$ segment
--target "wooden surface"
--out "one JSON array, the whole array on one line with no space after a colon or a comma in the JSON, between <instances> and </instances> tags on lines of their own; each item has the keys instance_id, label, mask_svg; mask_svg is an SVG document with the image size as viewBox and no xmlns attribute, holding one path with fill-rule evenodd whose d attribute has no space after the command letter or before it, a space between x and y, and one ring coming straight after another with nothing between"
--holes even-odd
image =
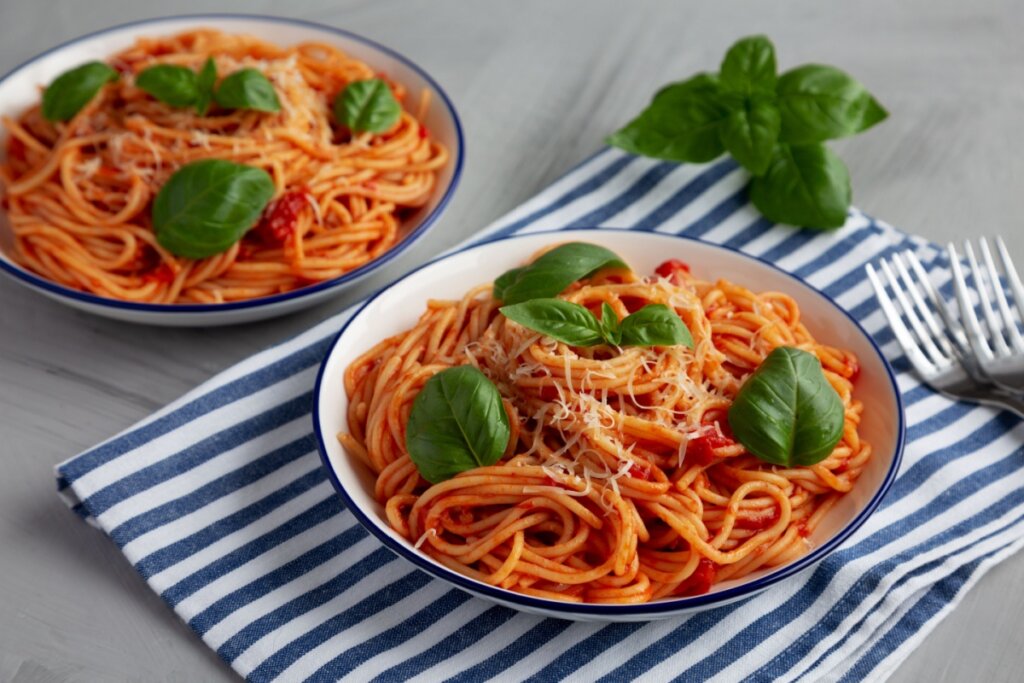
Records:
<instances>
[{"instance_id":1,"label":"wooden surface","mask_svg":"<svg viewBox=\"0 0 1024 683\"><path fill-rule=\"evenodd\" d=\"M762 31L775 39L782 68L810 60L839 65L863 80L892 113L891 119L869 134L836 146L851 167L857 205L899 227L940 241L978 233L1007 235L1015 255L1023 258L1024 156L1018 124L1024 104L1024 42L1020 37L1024 5L1007 1L822 3L808 1L644 2L623 3L300 0L233 3L103 0L54 2L5 0L0 1L0 72L67 38L134 19L174 12L229 10L292 15L350 29L398 49L428 69L453 96L468 136L468 158L461 189L435 232L388 270L393 276L468 235L541 189L642 106L659 85L715 66L728 45L739 36ZM223 368L340 310L359 293L286 319L220 330L158 330L111 322L71 311L3 279L0 283L0 625L0 681L228 681L236 677L153 595L112 544L72 515L54 495L53 465L128 426ZM1024 665L1019 626L1024 607L1024 556L1016 556L991 571L897 672L895 681L1019 681ZM362 294L385 281L380 278L362 287Z\"/></svg>"}]
</instances>

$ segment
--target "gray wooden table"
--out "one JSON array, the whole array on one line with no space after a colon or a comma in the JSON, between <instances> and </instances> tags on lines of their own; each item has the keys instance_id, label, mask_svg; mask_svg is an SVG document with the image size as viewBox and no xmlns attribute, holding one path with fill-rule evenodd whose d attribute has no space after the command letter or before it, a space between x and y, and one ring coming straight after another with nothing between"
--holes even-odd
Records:
<instances>
[{"instance_id":1,"label":"gray wooden table","mask_svg":"<svg viewBox=\"0 0 1024 683\"><path fill-rule=\"evenodd\" d=\"M1 0L0 7L0 72L67 38L125 21L172 12L241 11L287 14L340 26L379 40L412 57L438 78L456 102L468 135L468 157L461 189L435 232L388 270L392 276L455 243L540 190L571 164L596 149L602 137L640 108L660 84L715 66L726 47L739 36L762 31L775 40L783 68L809 60L840 65L865 82L893 114L883 126L838 148L850 166L858 206L906 230L941 241L977 233L1004 233L1017 257L1024 256L1020 217L1024 210L1024 145L1020 132L1024 77L1023 4L1000 0L833 3L745 0L726 3L696 2L594 2L462 3L455 0L307 0L234 2L110 0L50 2L43 0ZM73 312L3 280L0 290L0 681L231 681L235 675L161 603L111 544L65 509L53 492L52 465L134 423L223 368L320 320L358 298L359 291L288 319L218 330L161 330L116 323ZM991 571L897 672L895 681L1020 680L1024 666L1019 624L1024 608L1024 556L1016 556ZM380 278L361 287L364 294L385 281Z\"/></svg>"}]
</instances>

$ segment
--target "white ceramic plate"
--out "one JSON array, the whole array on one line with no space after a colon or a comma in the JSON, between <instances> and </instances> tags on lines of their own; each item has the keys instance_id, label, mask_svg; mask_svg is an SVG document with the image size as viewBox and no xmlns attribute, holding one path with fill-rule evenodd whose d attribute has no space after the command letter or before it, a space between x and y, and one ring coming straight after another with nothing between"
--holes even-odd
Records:
<instances>
[{"instance_id":1,"label":"white ceramic plate","mask_svg":"<svg viewBox=\"0 0 1024 683\"><path fill-rule=\"evenodd\" d=\"M634 621L661 618L721 605L747 597L818 563L864 523L894 480L902 455L905 428L902 403L892 371L870 336L834 302L799 279L771 265L734 250L679 236L609 229L585 229L531 234L494 241L452 253L416 270L370 299L343 327L321 367L316 386L313 417L323 463L348 508L365 527L393 551L429 573L476 595L516 609L560 618L613 621ZM854 392L866 407L859 433L873 445L874 455L852 491L840 500L809 539L813 547L808 554L788 564L715 585L708 594L633 605L583 605L535 598L487 585L450 570L416 549L388 525L381 505L373 498L374 478L371 471L343 450L335 435L346 429L347 399L343 386L343 371L353 360L383 339L414 325L429 299L460 299L469 287L492 280L506 270L521 264L542 247L568 241L587 241L607 247L622 256L637 272L648 273L668 258L678 258L690 264L696 276L706 279L727 278L757 291L772 290L789 294L800 304L802 321L822 342L854 351L861 363L861 373Z\"/></svg>"},{"instance_id":2,"label":"white ceramic plate","mask_svg":"<svg viewBox=\"0 0 1024 683\"><path fill-rule=\"evenodd\" d=\"M363 37L332 27L299 20L247 15L221 15L209 14L144 20L103 30L66 42L24 63L0 79L0 115L15 117L39 100L39 88L64 71L89 60L103 60L134 43L138 37L167 35L204 27L214 28L230 33L249 34L282 45L314 40L332 44L405 85L411 102L417 101L424 89L431 91L433 103L424 121L432 136L450 150L451 159L439 178L433 199L404 222L401 242L377 259L337 278L283 294L224 304L152 304L124 302L78 291L37 276L13 262L8 253L13 240L6 219L0 211L0 269L19 282L43 294L75 308L115 319L165 326L205 326L230 324L264 319L304 308L336 295L389 262L425 234L443 212L460 178L464 152L461 124L452 103L437 83L421 67L394 51ZM0 132L0 149L6 149L6 135Z\"/></svg>"}]
</instances>

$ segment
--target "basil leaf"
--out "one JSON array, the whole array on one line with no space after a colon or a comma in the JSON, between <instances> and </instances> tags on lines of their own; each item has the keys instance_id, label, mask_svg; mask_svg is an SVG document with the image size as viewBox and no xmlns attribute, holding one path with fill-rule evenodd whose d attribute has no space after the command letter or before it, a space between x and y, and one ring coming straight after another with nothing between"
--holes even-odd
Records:
<instances>
[{"instance_id":1,"label":"basil leaf","mask_svg":"<svg viewBox=\"0 0 1024 683\"><path fill-rule=\"evenodd\" d=\"M819 360L812 354L795 348L779 347L772 351L741 387L728 413L729 424L736 439L750 452L762 461L783 466L813 465L828 457L842 436L844 425L844 409L841 399L825 377Z\"/></svg>"},{"instance_id":2,"label":"basil leaf","mask_svg":"<svg viewBox=\"0 0 1024 683\"><path fill-rule=\"evenodd\" d=\"M383 79L369 79L350 83L335 99L333 108L336 119L353 131L383 133L394 127L400 119L401 109L388 84Z\"/></svg>"},{"instance_id":3,"label":"basil leaf","mask_svg":"<svg viewBox=\"0 0 1024 683\"><path fill-rule=\"evenodd\" d=\"M622 341L622 328L618 317L613 308L606 302L602 302L602 316L600 320L600 325L603 337L608 344L619 346Z\"/></svg>"},{"instance_id":4,"label":"basil leaf","mask_svg":"<svg viewBox=\"0 0 1024 683\"><path fill-rule=\"evenodd\" d=\"M197 82L198 96L195 103L196 112L201 116L205 116L209 110L209 106L213 97L213 91L217 76L216 65L212 57L207 59L197 77Z\"/></svg>"},{"instance_id":5,"label":"basil leaf","mask_svg":"<svg viewBox=\"0 0 1024 683\"><path fill-rule=\"evenodd\" d=\"M188 68L174 65L160 64L148 68L139 73L135 80L135 85L161 102L176 107L184 107L194 105L199 98L200 92L196 73Z\"/></svg>"},{"instance_id":6,"label":"basil leaf","mask_svg":"<svg viewBox=\"0 0 1024 683\"><path fill-rule=\"evenodd\" d=\"M739 163L756 176L761 175L766 171L771 160L780 129L781 124L779 111L773 103L763 98L747 98L742 106L731 112L724 121L720 130L721 140L726 149Z\"/></svg>"},{"instance_id":7,"label":"basil leaf","mask_svg":"<svg viewBox=\"0 0 1024 683\"><path fill-rule=\"evenodd\" d=\"M493 284L493 297L498 300L505 300L506 289L514 283L519 276L525 269L524 267L510 269L496 279Z\"/></svg>"},{"instance_id":8,"label":"basil leaf","mask_svg":"<svg viewBox=\"0 0 1024 683\"><path fill-rule=\"evenodd\" d=\"M823 141L855 134L865 130L885 119L889 115L861 84L845 73L834 67L810 64L796 68L784 74L779 78L776 90L782 123L781 138L784 142L803 144Z\"/></svg>"},{"instance_id":9,"label":"basil leaf","mask_svg":"<svg viewBox=\"0 0 1024 683\"><path fill-rule=\"evenodd\" d=\"M649 304L623 319L621 323L621 346L666 346L683 345L694 349L694 343L690 332L677 313L664 304Z\"/></svg>"},{"instance_id":10,"label":"basil leaf","mask_svg":"<svg viewBox=\"0 0 1024 683\"><path fill-rule=\"evenodd\" d=\"M500 310L505 317L523 326L557 340L573 346L593 346L604 342L603 329L601 324L589 310L581 305L554 298L540 298L512 305L503 306Z\"/></svg>"},{"instance_id":11,"label":"basil leaf","mask_svg":"<svg viewBox=\"0 0 1024 683\"><path fill-rule=\"evenodd\" d=\"M107 83L117 80L120 76L116 70L101 62L93 61L62 73L44 91L42 98L41 112L44 118L50 121L67 121L74 117L99 91Z\"/></svg>"},{"instance_id":12,"label":"basil leaf","mask_svg":"<svg viewBox=\"0 0 1024 683\"><path fill-rule=\"evenodd\" d=\"M617 254L605 248L587 243L575 242L561 245L543 254L529 265L506 272L495 281L494 296L507 304L517 304L531 299L555 297L574 282L607 267L629 268Z\"/></svg>"},{"instance_id":13,"label":"basil leaf","mask_svg":"<svg viewBox=\"0 0 1024 683\"><path fill-rule=\"evenodd\" d=\"M510 437L509 421L497 388L481 371L472 366L458 366L440 371L428 380L414 400L406 428L405 444L410 457L425 480L436 484L464 471L496 463L504 453Z\"/></svg>"},{"instance_id":14,"label":"basil leaf","mask_svg":"<svg viewBox=\"0 0 1024 683\"><path fill-rule=\"evenodd\" d=\"M832 228L844 225L851 198L850 176L841 159L822 144L808 145L778 145L765 175L751 179L750 199L760 212L768 219L778 223L819 228Z\"/></svg>"},{"instance_id":15,"label":"basil leaf","mask_svg":"<svg viewBox=\"0 0 1024 683\"><path fill-rule=\"evenodd\" d=\"M607 143L634 154L674 161L703 163L718 157L724 150L719 134L719 127L730 111L729 98L722 93L717 78L709 74L700 74L686 81L670 85L660 91L649 106L635 119L607 139Z\"/></svg>"},{"instance_id":16,"label":"basil leaf","mask_svg":"<svg viewBox=\"0 0 1024 683\"><path fill-rule=\"evenodd\" d=\"M776 84L776 59L773 45L767 37L762 35L756 35L739 40L727 52L721 64L719 78L723 88L747 95L757 92L773 94Z\"/></svg>"},{"instance_id":17,"label":"basil leaf","mask_svg":"<svg viewBox=\"0 0 1024 683\"><path fill-rule=\"evenodd\" d=\"M256 223L275 190L274 182L266 171L254 167L216 159L207 159L186 164L177 170L161 188L154 201L152 211L152 221L157 240L165 249L177 255L194 259L204 258L225 251L242 237Z\"/></svg>"},{"instance_id":18,"label":"basil leaf","mask_svg":"<svg viewBox=\"0 0 1024 683\"><path fill-rule=\"evenodd\" d=\"M245 109L273 113L280 111L280 103L272 84L261 71L251 68L246 68L235 72L223 79L214 93L214 99L219 106L229 109Z\"/></svg>"}]
</instances>

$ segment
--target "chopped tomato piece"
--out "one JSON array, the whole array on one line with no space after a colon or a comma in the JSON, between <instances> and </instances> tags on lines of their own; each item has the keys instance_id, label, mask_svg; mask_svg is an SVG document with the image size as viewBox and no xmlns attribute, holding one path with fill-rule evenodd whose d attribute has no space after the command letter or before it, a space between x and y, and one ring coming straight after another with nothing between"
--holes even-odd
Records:
<instances>
[{"instance_id":1,"label":"chopped tomato piece","mask_svg":"<svg viewBox=\"0 0 1024 683\"><path fill-rule=\"evenodd\" d=\"M717 574L716 565L709 558L701 558L694 572L689 577L679 584L673 592L673 594L681 596L691 596L704 594L708 592L713 584Z\"/></svg>"},{"instance_id":2,"label":"chopped tomato piece","mask_svg":"<svg viewBox=\"0 0 1024 683\"><path fill-rule=\"evenodd\" d=\"M302 210L309 207L308 191L304 190L288 191L267 207L255 230L257 234L263 242L269 245L283 245L294 232L295 225Z\"/></svg>"},{"instance_id":3,"label":"chopped tomato piece","mask_svg":"<svg viewBox=\"0 0 1024 683\"><path fill-rule=\"evenodd\" d=\"M650 464L638 460L633 462L633 464L627 472L629 477L645 481L650 481L652 478L652 472Z\"/></svg>"},{"instance_id":4,"label":"chopped tomato piece","mask_svg":"<svg viewBox=\"0 0 1024 683\"><path fill-rule=\"evenodd\" d=\"M714 451L720 447L733 445L733 441L729 436L721 435L715 431L698 436L689 440L686 447L685 458L687 463L705 466L711 464L717 456Z\"/></svg>"},{"instance_id":5,"label":"chopped tomato piece","mask_svg":"<svg viewBox=\"0 0 1024 683\"><path fill-rule=\"evenodd\" d=\"M660 276L667 279L676 284L680 284L682 281L681 273L690 273L690 268L688 264L677 259L669 259L661 264L656 268L655 273Z\"/></svg>"},{"instance_id":6,"label":"chopped tomato piece","mask_svg":"<svg viewBox=\"0 0 1024 683\"><path fill-rule=\"evenodd\" d=\"M426 139L429 135L428 129L422 123L419 128L419 139Z\"/></svg>"}]
</instances>

